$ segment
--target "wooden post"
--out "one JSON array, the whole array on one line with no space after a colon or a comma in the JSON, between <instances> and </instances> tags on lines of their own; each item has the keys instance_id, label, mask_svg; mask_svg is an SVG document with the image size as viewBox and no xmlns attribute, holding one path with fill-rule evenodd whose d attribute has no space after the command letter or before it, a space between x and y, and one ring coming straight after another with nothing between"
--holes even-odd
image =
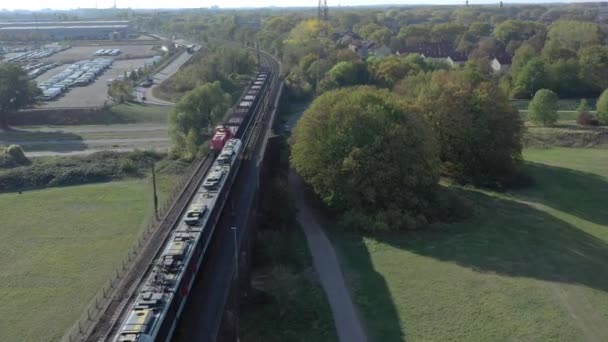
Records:
<instances>
[{"instance_id":1,"label":"wooden post","mask_svg":"<svg viewBox=\"0 0 608 342\"><path fill-rule=\"evenodd\" d=\"M153 197L154 203L155 217L157 221L159 220L158 213L158 204L157 189L156 185L155 168L155 164L153 161L152 167L152 171L153 189Z\"/></svg>"}]
</instances>

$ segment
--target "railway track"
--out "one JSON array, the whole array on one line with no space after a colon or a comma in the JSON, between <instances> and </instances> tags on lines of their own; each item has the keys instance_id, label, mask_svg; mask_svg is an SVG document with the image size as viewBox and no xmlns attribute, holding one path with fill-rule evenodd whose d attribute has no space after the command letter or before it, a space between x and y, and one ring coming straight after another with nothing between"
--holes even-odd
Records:
<instances>
[{"instance_id":1,"label":"railway track","mask_svg":"<svg viewBox=\"0 0 608 342\"><path fill-rule=\"evenodd\" d=\"M158 254L185 211L189 202L196 193L203 179L213 160L209 155L198 163L193 173L186 183L180 194L162 220L158 229L150 236L134 261L125 273L124 277L115 285L115 290L97 322L91 330L82 335L81 341L105 341L123 314L127 305L137 293L137 288L149 273Z\"/></svg>"},{"instance_id":2,"label":"railway track","mask_svg":"<svg viewBox=\"0 0 608 342\"><path fill-rule=\"evenodd\" d=\"M223 214L219 221L205 261L205 272L199 272L193 287L191 296L178 323L172 342L184 342L197 341L208 342L215 341L220 333L225 311L229 304L231 289L234 284L234 247L233 232L228 228L233 226L240 227L236 232L237 246L241 245L247 233L244 228L250 224L255 214L255 201L262 158L273 119L276 112L277 98L281 85L279 78L279 63L269 55L262 54L263 63L268 66L273 77L270 83L266 97L260 103L260 111L250 132L250 136L238 176L228 200L233 204L230 211Z\"/></svg>"},{"instance_id":3,"label":"railway track","mask_svg":"<svg viewBox=\"0 0 608 342\"><path fill-rule=\"evenodd\" d=\"M82 332L80 338L70 340L98 342L107 340L116 332L128 309L129 305L138 294L137 290L150 273L158 256L162 252L162 248L170 237L173 230L179 225L179 221L198 189L213 161L212 157L208 155L198 163L192 175L189 179L175 202L162 220L160 225L146 241L131 264L124 273L123 277L117 281L109 300L103 305L102 312L97 320L91 324L89 328ZM266 121L266 114L271 107L276 93L276 82L278 78L278 65L270 56L262 55L263 64L271 70L271 86L265 95L264 100L259 102L256 110L257 116L249 124L245 158L251 158L251 154L258 151L259 139L267 128Z\"/></svg>"}]
</instances>

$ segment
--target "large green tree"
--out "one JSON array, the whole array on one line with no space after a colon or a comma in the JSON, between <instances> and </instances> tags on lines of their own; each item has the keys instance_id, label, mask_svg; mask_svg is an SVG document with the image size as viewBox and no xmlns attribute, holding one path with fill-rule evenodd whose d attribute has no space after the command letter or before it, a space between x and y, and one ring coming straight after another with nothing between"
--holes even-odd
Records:
<instances>
[{"instance_id":1,"label":"large green tree","mask_svg":"<svg viewBox=\"0 0 608 342\"><path fill-rule=\"evenodd\" d=\"M412 228L425 222L438 182L436 146L429 131L422 118L409 112L397 96L384 90L363 86L340 89L328 92L318 97L304 114L294 131L291 162L296 170L323 200L329 206L347 213L345 217L358 219L349 221L367 230Z\"/></svg>"},{"instance_id":2,"label":"large green tree","mask_svg":"<svg viewBox=\"0 0 608 342\"><path fill-rule=\"evenodd\" d=\"M557 109L558 111L558 96L553 91L546 89L542 89L535 93L534 97L530 102L528 109L529 110L528 114L531 121L544 126L552 125L556 123L558 118Z\"/></svg>"},{"instance_id":3,"label":"large green tree","mask_svg":"<svg viewBox=\"0 0 608 342\"><path fill-rule=\"evenodd\" d=\"M601 32L600 28L597 24L590 22L567 20L554 22L550 27L547 36L548 42L553 42L559 46L562 49L573 51L574 53L578 52L581 48L601 43Z\"/></svg>"},{"instance_id":4,"label":"large green tree","mask_svg":"<svg viewBox=\"0 0 608 342\"><path fill-rule=\"evenodd\" d=\"M608 88L608 46L595 45L582 48L579 52L579 61L581 78L588 81L592 87L594 91L598 93L604 89Z\"/></svg>"},{"instance_id":5,"label":"large green tree","mask_svg":"<svg viewBox=\"0 0 608 342\"><path fill-rule=\"evenodd\" d=\"M481 76L473 77L470 72L456 71L437 71L421 91L416 103L418 109L426 118L439 142L440 154L444 173L460 181L491 185L504 181L516 173L521 150L522 123L518 113L512 106L507 97L494 82L487 81Z\"/></svg>"},{"instance_id":6,"label":"large green tree","mask_svg":"<svg viewBox=\"0 0 608 342\"><path fill-rule=\"evenodd\" d=\"M608 89L606 89L601 95L598 100L597 103L597 117L600 124L604 125L608 125Z\"/></svg>"},{"instance_id":7,"label":"large green tree","mask_svg":"<svg viewBox=\"0 0 608 342\"><path fill-rule=\"evenodd\" d=\"M224 92L221 87L219 82L214 82L201 85L185 94L179 101L176 106L169 114L168 120L170 129L170 134L174 144L174 151L178 154L187 159L194 158L201 145L206 141L205 137L205 133L209 132L211 127L219 122L231 104L231 99L230 95Z\"/></svg>"},{"instance_id":8,"label":"large green tree","mask_svg":"<svg viewBox=\"0 0 608 342\"><path fill-rule=\"evenodd\" d=\"M369 77L366 63L359 61L348 62L344 61L336 64L328 71L325 77L320 84L320 91L322 92L337 88L364 84L367 82Z\"/></svg>"},{"instance_id":9,"label":"large green tree","mask_svg":"<svg viewBox=\"0 0 608 342\"><path fill-rule=\"evenodd\" d=\"M533 58L521 68L518 73L514 73L512 76L514 80L514 87L511 94L513 97L520 98L528 98L532 96L537 89L545 88L548 87L551 80L550 75L545 62L539 58Z\"/></svg>"},{"instance_id":10,"label":"large green tree","mask_svg":"<svg viewBox=\"0 0 608 342\"><path fill-rule=\"evenodd\" d=\"M8 128L8 113L17 111L23 108L36 103L36 98L40 95L40 91L34 82L29 80L26 73L20 66L9 63L0 63L0 128L4 129Z\"/></svg>"}]
</instances>

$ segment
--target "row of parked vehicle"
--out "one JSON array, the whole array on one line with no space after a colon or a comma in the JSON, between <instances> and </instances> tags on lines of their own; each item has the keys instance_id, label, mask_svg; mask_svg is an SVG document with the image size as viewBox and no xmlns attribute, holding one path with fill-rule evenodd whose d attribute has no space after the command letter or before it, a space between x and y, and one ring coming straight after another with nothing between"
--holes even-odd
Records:
<instances>
[{"instance_id":1,"label":"row of parked vehicle","mask_svg":"<svg viewBox=\"0 0 608 342\"><path fill-rule=\"evenodd\" d=\"M92 55L97 56L116 56L120 54L122 50L118 49L99 49Z\"/></svg>"},{"instance_id":2,"label":"row of parked vehicle","mask_svg":"<svg viewBox=\"0 0 608 342\"><path fill-rule=\"evenodd\" d=\"M43 91L42 100L51 100L55 98L72 87L79 86L84 86L91 83L101 74L112 65L113 61L111 58L98 58L91 61L89 60L77 62L73 64L57 75L45 82L40 83L38 87Z\"/></svg>"},{"instance_id":3,"label":"row of parked vehicle","mask_svg":"<svg viewBox=\"0 0 608 342\"><path fill-rule=\"evenodd\" d=\"M21 67L27 72L31 80L37 77L47 71L60 65L57 63L31 63Z\"/></svg>"},{"instance_id":4,"label":"row of parked vehicle","mask_svg":"<svg viewBox=\"0 0 608 342\"><path fill-rule=\"evenodd\" d=\"M48 57L52 55L70 48L70 46L61 46L55 45L57 46L52 46L44 47L25 52L13 57L6 60L8 62L17 62L21 63L34 61L39 59Z\"/></svg>"}]
</instances>

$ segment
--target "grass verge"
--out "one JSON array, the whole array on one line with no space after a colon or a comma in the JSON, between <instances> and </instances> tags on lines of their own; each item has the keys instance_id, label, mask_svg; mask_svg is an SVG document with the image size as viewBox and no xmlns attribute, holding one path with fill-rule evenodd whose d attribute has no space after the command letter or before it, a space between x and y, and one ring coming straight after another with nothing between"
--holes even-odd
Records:
<instances>
[{"instance_id":1,"label":"grass verge","mask_svg":"<svg viewBox=\"0 0 608 342\"><path fill-rule=\"evenodd\" d=\"M170 106L164 106L144 105L132 103L126 103L113 106L108 109L108 112L120 119L117 123L166 123L168 114L172 107Z\"/></svg>"},{"instance_id":2,"label":"grass verge","mask_svg":"<svg viewBox=\"0 0 608 342\"><path fill-rule=\"evenodd\" d=\"M561 111L576 111L576 110L580 104L581 99L558 99L558 109ZM519 110L527 110L530 102L530 100L512 100L513 106ZM588 98L587 100L589 108L593 111L595 109L597 98Z\"/></svg>"},{"instance_id":3,"label":"grass verge","mask_svg":"<svg viewBox=\"0 0 608 342\"><path fill-rule=\"evenodd\" d=\"M584 126L578 125L573 121L562 121L551 127L545 127L528 124L525 131L523 139L524 146L531 148L562 147L603 147L608 146L608 127L604 126L602 127Z\"/></svg>"},{"instance_id":4,"label":"grass verge","mask_svg":"<svg viewBox=\"0 0 608 342\"><path fill-rule=\"evenodd\" d=\"M608 215L604 201L608 196L608 154L604 149L557 149L527 150L524 155L527 161L527 170L535 178L536 184L529 188L502 194L468 188L455 188L475 207L475 216L468 221L435 227L429 231L386 235L361 235L332 230L330 235L336 245L371 341L500 341L511 340L534 341L563 341L608 340Z\"/></svg>"},{"instance_id":5,"label":"grass verge","mask_svg":"<svg viewBox=\"0 0 608 342\"><path fill-rule=\"evenodd\" d=\"M130 180L110 183L32 191L21 194L0 194L0 206L3 210L3 218L0 224L0 315L0 341L58 341L69 327L79 318L88 303L124 257L151 214L151 198L149 180ZM172 176L162 177L161 197L164 199L173 182Z\"/></svg>"}]
</instances>

